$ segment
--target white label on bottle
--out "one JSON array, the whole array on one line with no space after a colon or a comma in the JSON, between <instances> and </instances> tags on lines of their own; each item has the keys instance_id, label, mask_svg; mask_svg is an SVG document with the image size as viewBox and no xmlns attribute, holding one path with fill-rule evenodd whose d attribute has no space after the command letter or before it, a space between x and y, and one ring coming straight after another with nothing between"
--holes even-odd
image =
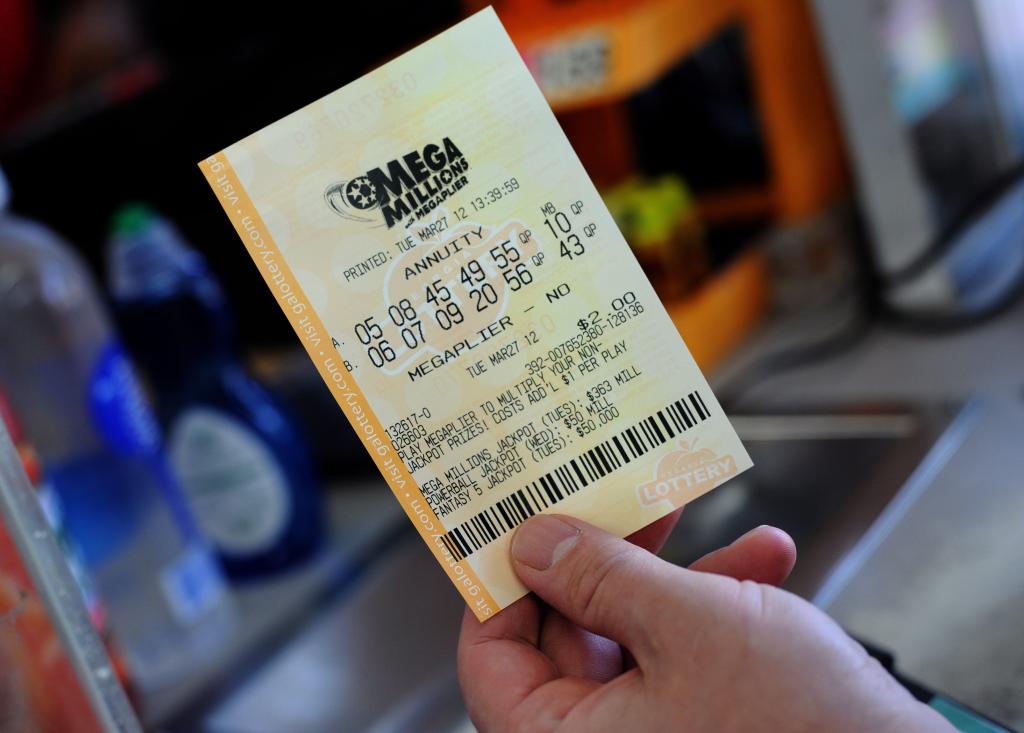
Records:
<instances>
[{"instance_id":1,"label":"white label on bottle","mask_svg":"<svg viewBox=\"0 0 1024 733\"><path fill-rule=\"evenodd\" d=\"M174 423L169 442L170 459L180 479L191 508L206 536L228 555L242 555L265 551L276 541L286 524L291 510L286 478L274 456L260 438L241 422L217 410L203 407L189 409Z\"/></svg>"}]
</instances>

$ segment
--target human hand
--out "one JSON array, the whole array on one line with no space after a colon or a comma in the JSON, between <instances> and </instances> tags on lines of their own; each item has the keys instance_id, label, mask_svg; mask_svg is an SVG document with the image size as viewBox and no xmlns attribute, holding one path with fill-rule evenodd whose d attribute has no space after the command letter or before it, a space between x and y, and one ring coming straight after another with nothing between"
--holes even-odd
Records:
<instances>
[{"instance_id":1,"label":"human hand","mask_svg":"<svg viewBox=\"0 0 1024 733\"><path fill-rule=\"evenodd\" d=\"M556 666L563 676L578 676L603 682L609 681L623 672L629 661L618 643L582 628L567 619L555 609L530 594L502 612L502 628L531 629L540 649ZM783 582L792 568L796 551L790 538L781 531L761 526L732 544L701 559L692 565L693 569L774 584ZM631 543L651 552L658 552L676 525L683 509L678 509L626 538ZM481 625L467 608L463 621L463 638Z\"/></svg>"},{"instance_id":2,"label":"human hand","mask_svg":"<svg viewBox=\"0 0 1024 733\"><path fill-rule=\"evenodd\" d=\"M748 731L942 731L954 730L940 716L918 702L824 614L797 597L770 586L786 577L795 558L791 540L780 531L762 527L687 569L678 568L637 547L573 518L543 515L522 525L512 542L513 563L522 581L559 614L555 627L545 622L544 607L533 597L525 598L482 625L469 615L464 622L459 651L460 680L471 717L481 731L619 731L623 730ZM610 652L620 643L635 660L635 666Z\"/></svg>"}]
</instances>

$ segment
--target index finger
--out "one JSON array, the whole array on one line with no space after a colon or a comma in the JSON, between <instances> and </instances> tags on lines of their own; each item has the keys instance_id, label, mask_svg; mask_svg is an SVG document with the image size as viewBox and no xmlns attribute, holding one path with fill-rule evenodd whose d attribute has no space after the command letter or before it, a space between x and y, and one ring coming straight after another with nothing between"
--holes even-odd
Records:
<instances>
[{"instance_id":1,"label":"index finger","mask_svg":"<svg viewBox=\"0 0 1024 733\"><path fill-rule=\"evenodd\" d=\"M540 630L541 610L535 598L527 595L484 622L478 621L468 607L464 614L458 648L458 676L468 710L473 721L491 721L508 720L513 710L535 690L556 677L557 671L552 663L538 648Z\"/></svg>"}]
</instances>

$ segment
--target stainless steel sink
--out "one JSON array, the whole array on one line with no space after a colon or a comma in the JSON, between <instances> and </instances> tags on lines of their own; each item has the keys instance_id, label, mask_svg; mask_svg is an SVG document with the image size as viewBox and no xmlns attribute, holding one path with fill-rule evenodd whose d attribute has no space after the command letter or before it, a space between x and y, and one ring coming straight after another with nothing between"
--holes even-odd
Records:
<instances>
[{"instance_id":1,"label":"stainless steel sink","mask_svg":"<svg viewBox=\"0 0 1024 733\"><path fill-rule=\"evenodd\" d=\"M881 542L962 442L981 407L972 403L927 407L879 405L833 410L811 410L730 416L754 462L754 468L731 482L689 504L661 555L672 562L685 565L705 553L726 545L749 529L765 523L780 527L793 536L799 551L799 561L786 587L826 608L875 547Z\"/></svg>"}]
</instances>

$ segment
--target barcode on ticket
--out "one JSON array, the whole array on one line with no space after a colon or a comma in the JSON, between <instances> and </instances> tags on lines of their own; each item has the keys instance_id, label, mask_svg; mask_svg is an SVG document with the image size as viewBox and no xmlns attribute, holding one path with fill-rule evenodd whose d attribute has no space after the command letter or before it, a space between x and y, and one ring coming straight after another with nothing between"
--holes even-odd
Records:
<instances>
[{"instance_id":1,"label":"barcode on ticket","mask_svg":"<svg viewBox=\"0 0 1024 733\"><path fill-rule=\"evenodd\" d=\"M510 531L530 517L558 503L709 418L709 410L698 392L694 391L591 449L573 458L531 483L500 500L444 534L440 538L451 554L458 560L464 559Z\"/></svg>"}]
</instances>

